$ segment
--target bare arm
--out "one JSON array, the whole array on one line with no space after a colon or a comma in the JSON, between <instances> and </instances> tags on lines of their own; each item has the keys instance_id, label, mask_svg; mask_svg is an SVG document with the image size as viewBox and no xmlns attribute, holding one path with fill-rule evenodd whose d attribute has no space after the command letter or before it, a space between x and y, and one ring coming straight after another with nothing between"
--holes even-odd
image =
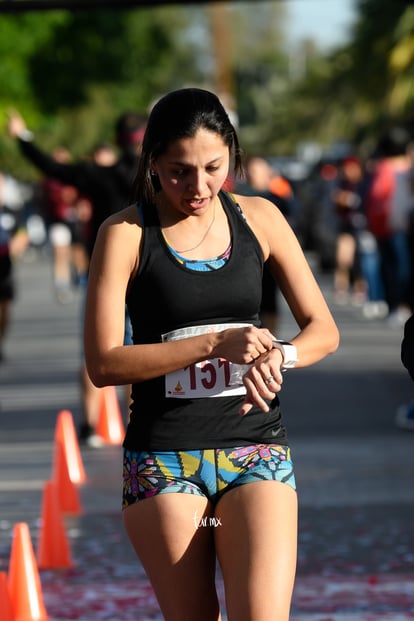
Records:
<instances>
[{"instance_id":1,"label":"bare arm","mask_svg":"<svg viewBox=\"0 0 414 621\"><path fill-rule=\"evenodd\" d=\"M265 258L269 260L269 266L287 302L299 328L297 335L278 335L296 346L298 354L297 368L308 366L317 362L336 350L339 344L339 333L333 318L296 237L283 216L272 204L260 198L238 197L248 222L261 243ZM260 356L245 376L245 382L248 393L243 413L249 410L252 402L260 402L260 393L264 394L261 378L273 375L280 391L282 379L280 372L281 358L279 352L272 351ZM264 410L264 404L262 399L261 406Z\"/></svg>"},{"instance_id":2,"label":"bare arm","mask_svg":"<svg viewBox=\"0 0 414 621\"><path fill-rule=\"evenodd\" d=\"M96 182L95 178L90 178L93 168L85 165L85 162L76 163L72 164L68 163L60 163L41 149L28 136L32 134L27 128L25 121L21 115L14 111L9 113L8 126L9 135L17 140L22 155L33 165L46 176L51 177L69 185L73 185L83 192L88 193L92 183Z\"/></svg>"},{"instance_id":3,"label":"bare arm","mask_svg":"<svg viewBox=\"0 0 414 621\"><path fill-rule=\"evenodd\" d=\"M269 266L287 302L300 330L292 339L287 335L281 335L294 343L298 350L298 368L310 365L320 360L337 349L339 342L339 335L335 322L298 241L290 226L279 210L270 203L261 198L240 197L240 203L249 223L262 245L265 259L269 261Z\"/></svg>"},{"instance_id":4,"label":"bare arm","mask_svg":"<svg viewBox=\"0 0 414 621\"><path fill-rule=\"evenodd\" d=\"M248 395L240 414L246 414L254 404L266 411L268 407L264 399L271 399L282 386L282 356L279 350L272 350L272 336L267 330L251 327L206 334L172 342L124 346L124 309L127 286L137 269L137 250L140 244L141 231L134 206L114 216L101 227L91 261L85 321L85 354L89 374L96 385L136 383L164 375L208 358L221 357L239 364L252 364L244 379ZM281 214L268 202L271 209L271 223L277 230L276 234L267 234L268 227L254 214L250 223L262 245L265 257L269 256L282 290L301 330L292 340L298 349L300 361L298 366L308 366L336 349L338 342L337 329L295 237ZM263 380L271 375L276 379L270 388Z\"/></svg>"}]
</instances>

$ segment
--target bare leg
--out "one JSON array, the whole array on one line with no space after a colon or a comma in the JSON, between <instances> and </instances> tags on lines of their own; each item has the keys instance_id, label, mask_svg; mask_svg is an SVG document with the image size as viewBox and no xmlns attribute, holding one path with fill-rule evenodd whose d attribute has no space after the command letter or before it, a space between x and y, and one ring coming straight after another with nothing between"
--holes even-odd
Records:
<instances>
[{"instance_id":1,"label":"bare leg","mask_svg":"<svg viewBox=\"0 0 414 621\"><path fill-rule=\"evenodd\" d=\"M353 236L347 233L343 233L338 236L336 250L336 264L334 278L335 291L338 296L345 296L349 294L350 280L350 274L354 261L356 245Z\"/></svg>"},{"instance_id":2,"label":"bare leg","mask_svg":"<svg viewBox=\"0 0 414 621\"><path fill-rule=\"evenodd\" d=\"M216 507L215 518L220 520L220 524L215 530L217 555L221 566L224 580L228 618L229 621L288 621L296 567L297 543L297 499L296 492L286 484L273 481L261 481L247 484L226 492Z\"/></svg>"},{"instance_id":3,"label":"bare leg","mask_svg":"<svg viewBox=\"0 0 414 621\"><path fill-rule=\"evenodd\" d=\"M131 542L150 580L158 600L165 621L220 621L219 606L215 586L215 555L212 528L208 526L200 526L200 520L203 515L211 515L211 506L205 497L188 494L164 493L148 499L142 500L124 510L124 523Z\"/></svg>"},{"instance_id":4,"label":"bare leg","mask_svg":"<svg viewBox=\"0 0 414 621\"><path fill-rule=\"evenodd\" d=\"M54 282L56 286L65 286L69 288L71 283L71 249L70 245L63 245L59 246L54 246Z\"/></svg>"},{"instance_id":5,"label":"bare leg","mask_svg":"<svg viewBox=\"0 0 414 621\"><path fill-rule=\"evenodd\" d=\"M74 266L77 279L85 279L88 271L89 261L87 253L85 246L79 243L73 243L71 249L73 266Z\"/></svg>"},{"instance_id":6,"label":"bare leg","mask_svg":"<svg viewBox=\"0 0 414 621\"><path fill-rule=\"evenodd\" d=\"M49 238L53 251L53 281L57 298L62 303L66 303L72 300L71 283L71 232L67 225L63 223L55 223L50 226L49 234Z\"/></svg>"},{"instance_id":7,"label":"bare leg","mask_svg":"<svg viewBox=\"0 0 414 621\"><path fill-rule=\"evenodd\" d=\"M10 300L4 300L0 302L0 342L5 337L9 323L10 317Z\"/></svg>"}]
</instances>

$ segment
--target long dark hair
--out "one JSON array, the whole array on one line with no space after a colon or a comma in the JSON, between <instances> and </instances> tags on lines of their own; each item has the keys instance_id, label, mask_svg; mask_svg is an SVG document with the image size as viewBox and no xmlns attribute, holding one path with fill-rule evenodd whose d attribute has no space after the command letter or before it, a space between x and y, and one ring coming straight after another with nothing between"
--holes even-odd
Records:
<instances>
[{"instance_id":1,"label":"long dark hair","mask_svg":"<svg viewBox=\"0 0 414 621\"><path fill-rule=\"evenodd\" d=\"M152 109L146 127L135 183L135 200L147 203L153 202L155 194L160 188L157 177L152 177L150 173L151 162L164 153L170 144L182 138L194 137L198 129L204 129L214 132L222 138L225 145L229 148L230 154L233 158L233 166L235 176L242 173L242 161L238 137L225 109L216 95L206 90L195 88L187 88L170 92L159 100Z\"/></svg>"}]
</instances>

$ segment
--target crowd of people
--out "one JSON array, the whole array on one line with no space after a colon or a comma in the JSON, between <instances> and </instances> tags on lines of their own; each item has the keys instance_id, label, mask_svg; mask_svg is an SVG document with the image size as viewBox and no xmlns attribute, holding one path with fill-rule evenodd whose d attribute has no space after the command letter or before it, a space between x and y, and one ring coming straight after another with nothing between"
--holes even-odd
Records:
<instances>
[{"instance_id":1,"label":"crowd of people","mask_svg":"<svg viewBox=\"0 0 414 621\"><path fill-rule=\"evenodd\" d=\"M359 305L365 319L383 319L388 327L402 327L414 308L414 162L411 137L403 128L395 127L380 136L374 152L364 160L353 153L337 161L321 161L303 183L293 184L260 155L249 156L245 163L245 178L227 181L227 187L241 194L262 196L277 206L298 236L303 248L315 250L322 269L331 270L334 303ZM18 182L9 175L2 175L0 198L1 217L0 224L2 255L0 302L1 341L5 338L13 296L12 261L5 249L11 244L12 255L23 252L31 242L30 228L25 226L25 205L30 205L29 213L41 218L46 232L44 240L50 249L53 266L53 285L57 300L62 303L71 302L74 287L86 284L90 256L99 226L106 217L128 204L145 128L145 115L134 113L123 114L115 126L115 142L95 145L88 156L73 163L69 149L58 145L49 156L39 148L21 117L13 112L9 122L9 134L17 139L23 156L43 173L43 180L30 192L29 186ZM277 333L280 294L275 280L265 265L260 315L263 325ZM93 432L95 424L98 399L86 373L83 373L85 421L81 437L92 444L100 442Z\"/></svg>"},{"instance_id":2,"label":"crowd of people","mask_svg":"<svg viewBox=\"0 0 414 621\"><path fill-rule=\"evenodd\" d=\"M337 161L319 162L306 180L293 184L259 154L246 159L245 178L228 182L228 187L243 194L264 196L279 208L297 234L305 250L316 250L321 267L332 271L332 283L335 302L339 304L351 303L362 307L364 317L368 319L385 318L388 326L402 326L414 304L413 282L414 262L414 160L410 135L402 128L394 128L379 138L375 151L365 160L353 154ZM53 260L53 280L57 298L62 302L71 300L71 286L85 279L89 257L99 223L128 199L129 186L125 187L125 173L130 184L133 173L129 169L135 162L123 156L117 164L119 138L115 144L104 143L94 146L90 155L80 162L71 162L70 150L58 145L49 156L39 150L31 138L31 134L22 130L19 142L23 155L44 173L44 179L35 190L30 205L44 221ZM264 276L263 321L277 329L277 298L276 285L268 283ZM104 184L100 173L96 184L93 172L107 166L112 169ZM136 121L143 132L144 116L137 115ZM11 208L3 199L3 210ZM15 199L11 210L16 214ZM10 126L18 124L15 116Z\"/></svg>"},{"instance_id":3,"label":"crowd of people","mask_svg":"<svg viewBox=\"0 0 414 621\"><path fill-rule=\"evenodd\" d=\"M385 319L385 325L392 327L402 327L414 308L414 161L411 148L412 138L404 128L394 127L387 131L379 138L375 149L369 157L364 159L352 154L337 162L323 162L316 168L310 183L305 184L303 193L305 230L310 232L311 239L320 256L322 263L332 269L334 298L337 304L353 303L362 307L364 317L368 319Z\"/></svg>"},{"instance_id":4,"label":"crowd of people","mask_svg":"<svg viewBox=\"0 0 414 621\"><path fill-rule=\"evenodd\" d=\"M413 307L413 209L414 201L413 160L410 136L401 128L394 128L379 139L375 152L365 162L354 154L334 162L321 161L307 179L293 187L288 178L274 169L264 157L256 155L246 160L246 178L229 185L242 194L260 194L275 203L297 233L305 248L317 250L322 268L332 269L335 301L340 304L351 302L362 306L365 318L388 317L389 325L402 325L408 309ZM107 209L107 204L122 204L114 197L115 175L111 172L112 186L109 199L100 182L93 184L93 167L114 167L117 160L116 145L105 143L96 145L85 161L72 163L70 150L58 145L49 157L33 144L31 132L23 129L19 141L23 155L44 173L44 179L35 190L29 206L43 219L47 232L47 241L51 247L54 266L54 282L57 298L62 302L70 299L70 288L87 272L87 261L99 223L116 207ZM18 194L23 205L27 203L28 187L7 175L2 176L15 186L24 188ZM275 325L276 309L271 292L269 320ZM10 211L9 199L2 198L2 207ZM11 197L11 210L16 213L16 199ZM144 124L142 115L137 115L142 132ZM70 177L68 182L58 179L65 169L64 178ZM127 191L125 187L119 190L126 200ZM65 166L52 166L52 159ZM15 116L10 125L18 123ZM120 172L121 186L125 182ZM130 164L124 162L126 172ZM25 216L19 215L20 223Z\"/></svg>"},{"instance_id":5,"label":"crowd of people","mask_svg":"<svg viewBox=\"0 0 414 621\"><path fill-rule=\"evenodd\" d=\"M93 149L91 155L78 161L72 161L66 149L59 148L51 155L44 152L36 143L32 132L27 128L24 120L17 112L10 114L8 129L10 136L17 140L22 155L45 176L38 194L39 200L39 209L45 221L54 264L53 280L58 300L63 303L70 301L72 286L79 285L86 287L89 262L98 230L102 222L110 215L125 207L131 200L133 183L138 163L145 125L145 115L135 112L124 113L116 122L114 145L100 144ZM91 382L83 362L80 370L83 418L79 432L80 440L91 446L98 446L103 442L95 432L102 395L100 390ZM125 340L130 341L129 323L126 319Z\"/></svg>"}]
</instances>

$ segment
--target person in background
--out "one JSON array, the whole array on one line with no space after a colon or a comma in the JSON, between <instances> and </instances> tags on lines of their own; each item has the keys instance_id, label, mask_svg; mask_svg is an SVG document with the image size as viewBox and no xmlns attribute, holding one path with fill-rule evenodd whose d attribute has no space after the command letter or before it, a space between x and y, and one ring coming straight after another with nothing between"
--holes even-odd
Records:
<instances>
[{"instance_id":1,"label":"person in background","mask_svg":"<svg viewBox=\"0 0 414 621\"><path fill-rule=\"evenodd\" d=\"M410 279L408 300L410 308L414 311L414 139L411 139L409 145L408 150L408 154L410 165L409 182L410 204L408 212L408 240L410 260Z\"/></svg>"},{"instance_id":2,"label":"person in background","mask_svg":"<svg viewBox=\"0 0 414 621\"><path fill-rule=\"evenodd\" d=\"M285 216L292 228L295 230L296 226L296 207L295 198L292 186L288 179L277 169L271 167L271 176L269 184L269 189L272 195L276 197L278 207Z\"/></svg>"},{"instance_id":3,"label":"person in background","mask_svg":"<svg viewBox=\"0 0 414 621\"><path fill-rule=\"evenodd\" d=\"M86 231L91 215L91 207L89 201L80 195L75 186L65 184L52 177L46 177L41 184L43 197L44 211L44 217L47 227L49 239L53 252L53 278L56 295L59 302L65 303L73 300L73 285L85 281L88 269L87 236ZM53 150L52 156L58 163L69 163L72 159L68 150L63 147L58 147Z\"/></svg>"},{"instance_id":4,"label":"person in background","mask_svg":"<svg viewBox=\"0 0 414 621\"><path fill-rule=\"evenodd\" d=\"M401 360L403 364L408 371L411 378L414 382L414 315L411 315L404 327L404 334L401 346ZM414 401L409 404L401 406L397 411L396 420L396 424L399 428L407 430L414 430Z\"/></svg>"},{"instance_id":5,"label":"person in background","mask_svg":"<svg viewBox=\"0 0 414 621\"><path fill-rule=\"evenodd\" d=\"M101 166L113 166L117 159L116 152L112 144L106 143L99 143L94 148L92 156L95 163ZM127 310L125 306L125 326L124 343L132 343L132 329L131 324ZM93 385L88 376L84 380L88 382L88 388L87 393L90 395L99 394L101 389L100 389ZM131 391L131 386L127 385L124 387L125 401L129 407ZM89 442L97 446L101 445L100 439L94 435L93 438L89 438Z\"/></svg>"},{"instance_id":6,"label":"person in background","mask_svg":"<svg viewBox=\"0 0 414 621\"><path fill-rule=\"evenodd\" d=\"M408 153L409 135L403 128L393 127L380 138L374 156L374 169L367 193L366 208L368 227L376 238L380 257L385 299L389 310L387 322L390 327L402 327L411 313L409 288L411 280L409 238L409 216L412 205L412 190L411 185L412 165Z\"/></svg>"},{"instance_id":7,"label":"person in background","mask_svg":"<svg viewBox=\"0 0 414 621\"><path fill-rule=\"evenodd\" d=\"M8 124L9 134L18 141L22 155L46 175L77 188L80 193L91 201L92 209L88 242L88 257L91 254L99 227L108 216L124 208L131 200L133 182L139 159L146 120L146 116L138 112L126 112L119 117L115 125L115 141L120 153L114 163L108 166L106 159L104 166L93 159L69 163L58 162L39 148L34 142L32 132L28 130L24 120L17 112L12 112ZM79 440L92 448L102 446L101 438L95 433L102 396L101 391L94 386L90 379L83 362L81 369L82 420L79 426ZM124 338L130 338L127 333Z\"/></svg>"},{"instance_id":8,"label":"person in background","mask_svg":"<svg viewBox=\"0 0 414 621\"><path fill-rule=\"evenodd\" d=\"M335 302L342 304L347 302L351 299L357 305L361 305L367 300L367 283L364 276L361 264L361 250L359 246L359 234L366 229L366 217L364 211L364 199L367 187L363 166L358 157L350 156L341 161L339 168L338 177L332 193L332 200L337 219L336 258L334 276Z\"/></svg>"},{"instance_id":9,"label":"person in background","mask_svg":"<svg viewBox=\"0 0 414 621\"><path fill-rule=\"evenodd\" d=\"M131 414L124 443L123 516L128 536L149 577L165 620L217 621L221 618L215 582L216 560L220 563L224 583L228 621L288 621L296 566L297 534L297 502L292 461L278 396L283 384L283 370L312 365L337 349L339 340L338 330L291 227L274 204L258 196L232 195L222 190L233 161L235 177L242 167L237 134L216 94L191 87L169 93L156 103L149 117L136 179L136 202L102 223L91 259L85 319L85 355L90 376L97 386L133 384ZM277 340L259 321L263 266L266 261L299 327L290 342ZM123 345L125 298L133 327L133 345Z\"/></svg>"},{"instance_id":10,"label":"person in background","mask_svg":"<svg viewBox=\"0 0 414 621\"><path fill-rule=\"evenodd\" d=\"M95 163L101 166L112 166L116 163L117 159L117 154L112 144L106 143L99 143L94 147L92 158Z\"/></svg>"},{"instance_id":11,"label":"person in background","mask_svg":"<svg viewBox=\"0 0 414 621\"><path fill-rule=\"evenodd\" d=\"M275 184L274 171L266 159L258 156L251 156L246 163L246 182L239 182L236 186L236 191L244 195L254 195L263 197L275 204L285 216L288 219L290 211L286 195L286 184ZM269 329L272 334L277 335L279 314L278 291L277 284L265 264L263 273L262 292L262 298L260 310L260 316L263 326ZM272 181L274 190L280 190L280 196L270 189Z\"/></svg>"},{"instance_id":12,"label":"person in background","mask_svg":"<svg viewBox=\"0 0 414 621\"><path fill-rule=\"evenodd\" d=\"M47 176L58 180L63 183L76 187L81 194L89 198L92 204L91 233L88 245L89 254L91 253L99 226L107 217L123 208L130 200L133 181L140 152L145 125L145 115L135 112L128 112L120 116L115 125L115 141L120 153L115 162L110 166L97 163L95 158L68 163L59 162L43 151L35 144L33 134L26 126L24 119L16 111L9 114L8 130L11 137L17 139L22 155Z\"/></svg>"},{"instance_id":13,"label":"person in background","mask_svg":"<svg viewBox=\"0 0 414 621\"><path fill-rule=\"evenodd\" d=\"M0 174L0 362L4 361L4 345L10 324L11 306L15 297L15 284L13 263L16 258L21 256L29 245L29 240L24 223L24 200L17 181L8 175Z\"/></svg>"},{"instance_id":14,"label":"person in background","mask_svg":"<svg viewBox=\"0 0 414 621\"><path fill-rule=\"evenodd\" d=\"M401 360L408 372L414 382L414 314L405 322L403 339L401 346ZM410 255L411 277L409 296L411 308L414 308L414 209L413 200L411 200L411 206L409 212L409 239ZM410 404L403 405L398 408L395 422L398 427L405 430L414 430L414 399ZM408 151L411 165L409 180L409 185L411 197L414 197L414 153L412 141L410 142Z\"/></svg>"}]
</instances>

